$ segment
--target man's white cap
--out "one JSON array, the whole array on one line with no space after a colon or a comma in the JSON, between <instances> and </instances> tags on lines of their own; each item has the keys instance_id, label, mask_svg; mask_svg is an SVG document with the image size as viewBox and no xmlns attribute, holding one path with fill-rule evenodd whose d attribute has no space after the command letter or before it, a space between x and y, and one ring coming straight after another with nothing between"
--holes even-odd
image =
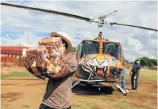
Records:
<instances>
[{"instance_id":1,"label":"man's white cap","mask_svg":"<svg viewBox=\"0 0 158 109\"><path fill-rule=\"evenodd\" d=\"M65 37L70 41L71 41L71 37L66 33L61 31L57 33Z\"/></svg>"},{"instance_id":2,"label":"man's white cap","mask_svg":"<svg viewBox=\"0 0 158 109\"><path fill-rule=\"evenodd\" d=\"M60 38L66 42L68 46L66 51L69 52L71 52L72 48L72 45L70 41L71 41L71 39L68 34L64 33L65 32L61 32L55 33L57 32L52 32L51 35L51 37L62 37Z\"/></svg>"}]
</instances>

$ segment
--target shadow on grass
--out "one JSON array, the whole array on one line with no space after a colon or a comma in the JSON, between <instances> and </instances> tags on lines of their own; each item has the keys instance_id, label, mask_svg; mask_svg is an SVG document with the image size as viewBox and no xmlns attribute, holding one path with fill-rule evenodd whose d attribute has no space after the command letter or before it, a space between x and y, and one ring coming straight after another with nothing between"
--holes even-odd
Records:
<instances>
[{"instance_id":1,"label":"shadow on grass","mask_svg":"<svg viewBox=\"0 0 158 109\"><path fill-rule=\"evenodd\" d=\"M72 92L76 94L77 95L111 95L113 93L114 89L111 87L110 86L100 87L100 89L99 91L99 87L94 86L90 85L84 86L84 87L80 85L77 86L72 89Z\"/></svg>"}]
</instances>

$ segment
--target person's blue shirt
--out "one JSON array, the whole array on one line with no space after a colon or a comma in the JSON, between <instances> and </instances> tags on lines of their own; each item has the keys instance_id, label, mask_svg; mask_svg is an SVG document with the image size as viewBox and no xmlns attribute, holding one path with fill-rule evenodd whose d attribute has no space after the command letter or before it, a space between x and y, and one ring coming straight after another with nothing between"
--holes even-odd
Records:
<instances>
[{"instance_id":1,"label":"person's blue shirt","mask_svg":"<svg viewBox=\"0 0 158 109\"><path fill-rule=\"evenodd\" d=\"M133 66L133 72L135 73L139 72L138 71L141 67L140 63L135 63Z\"/></svg>"}]
</instances>

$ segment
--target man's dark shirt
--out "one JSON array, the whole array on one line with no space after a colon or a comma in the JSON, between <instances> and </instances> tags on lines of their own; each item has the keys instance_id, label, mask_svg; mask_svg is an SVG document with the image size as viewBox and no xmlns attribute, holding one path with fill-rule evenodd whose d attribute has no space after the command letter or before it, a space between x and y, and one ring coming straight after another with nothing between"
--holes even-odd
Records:
<instances>
[{"instance_id":1,"label":"man's dark shirt","mask_svg":"<svg viewBox=\"0 0 158 109\"><path fill-rule=\"evenodd\" d=\"M140 68L141 70L141 65L136 63L133 65L133 70L132 68L133 73L139 73Z\"/></svg>"}]
</instances>

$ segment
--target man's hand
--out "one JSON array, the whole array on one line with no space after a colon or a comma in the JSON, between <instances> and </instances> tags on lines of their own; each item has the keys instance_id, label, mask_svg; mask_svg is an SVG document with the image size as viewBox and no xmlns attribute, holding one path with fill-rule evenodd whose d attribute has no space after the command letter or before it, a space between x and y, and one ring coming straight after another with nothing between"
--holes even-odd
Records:
<instances>
[{"instance_id":1,"label":"man's hand","mask_svg":"<svg viewBox=\"0 0 158 109\"><path fill-rule=\"evenodd\" d=\"M129 75L131 76L132 74L132 70Z\"/></svg>"},{"instance_id":2,"label":"man's hand","mask_svg":"<svg viewBox=\"0 0 158 109\"><path fill-rule=\"evenodd\" d=\"M132 69L129 75L131 76L133 72L133 69Z\"/></svg>"},{"instance_id":3,"label":"man's hand","mask_svg":"<svg viewBox=\"0 0 158 109\"><path fill-rule=\"evenodd\" d=\"M67 67L66 65L63 65L59 73L55 73L55 74L50 73L47 75L51 78L58 79L58 78L62 78L66 76L70 73L70 71Z\"/></svg>"}]
</instances>

